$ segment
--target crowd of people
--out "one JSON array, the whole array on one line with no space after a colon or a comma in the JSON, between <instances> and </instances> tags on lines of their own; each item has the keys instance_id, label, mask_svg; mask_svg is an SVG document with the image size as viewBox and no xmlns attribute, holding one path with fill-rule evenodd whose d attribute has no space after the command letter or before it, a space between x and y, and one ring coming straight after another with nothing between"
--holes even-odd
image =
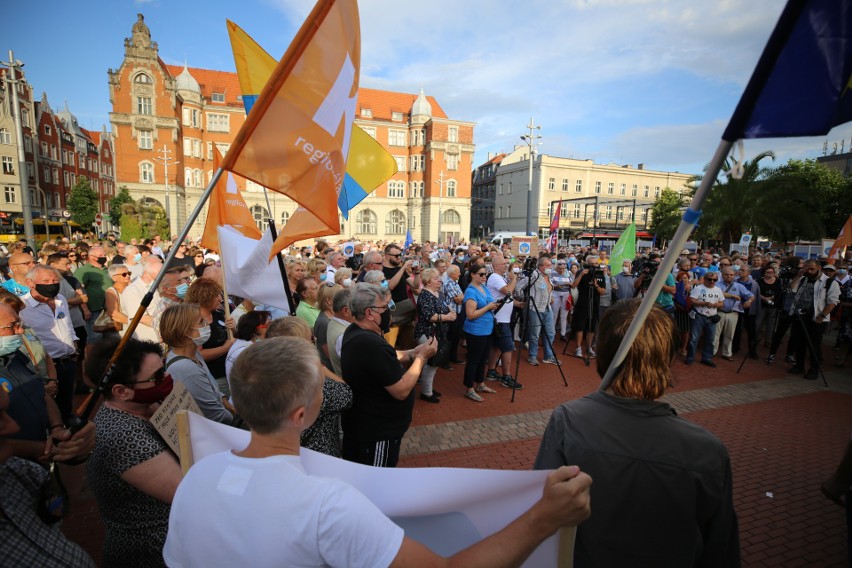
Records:
<instances>
[{"instance_id":1,"label":"crowd of people","mask_svg":"<svg viewBox=\"0 0 852 568\"><path fill-rule=\"evenodd\" d=\"M310 534L322 541L299 547L306 559L332 564L358 557L366 565L414 565L432 553L407 538L355 491L338 483L314 480L294 469L300 446L369 466L395 467L416 405L442 402L434 381L439 370L465 365L457 396L480 404L497 391L489 385L523 389L511 373L517 350L526 350L526 364L562 366L558 347L588 364L594 358L602 376L662 261L659 251L644 251L612 274L606 251L590 247L567 248L528 259L513 257L510 248L486 243L447 248L431 242L406 248L396 243L358 244L349 258L325 242L288 252L285 263L295 310L284 299L276 307L229 296L215 253L181 242L169 267L163 263L173 244L156 239L125 243L113 238L88 242L59 238L35 251L17 242L0 262L0 364L5 369L0 410L21 428L4 432L3 444L34 480L59 471L72 489L85 478L96 497L105 523L104 562L107 566L157 566L166 560L175 566L242 558L241 535L258 524L278 529L271 516L298 510L304 521L287 539L272 538L255 552L266 560ZM836 364L843 365L852 343L852 280L846 272L852 258L825 264L756 251L748 255L683 251L674 272L666 274L638 354L631 355L609 390L559 407L547 428L536 467L558 468L545 485L545 498L528 513L544 523L532 531L522 519L506 528L518 540L504 556L486 564L485 541L458 556L459 565L500 565L529 554L536 544L563 524L577 524L588 516L590 492L602 495L594 517L580 526L577 554L585 566L636 557L636 565L653 565L662 543L640 531L625 541L610 530L614 518L632 519L606 494L619 483L611 469L628 470L654 450L640 441L665 438L660 471L636 471L645 486L677 493L697 484L714 488L659 523L670 528L656 535L683 534L673 558L706 557L708 565L735 565L739 558L727 455L719 440L672 415L670 407L657 401L671 383L670 362L677 355L715 368L716 353L729 360L740 351L755 359L763 347L771 364L789 328L787 356L791 371L813 380L822 362L822 339L833 314L839 323ZM193 468L182 483L179 462L148 420L176 381L185 386L207 419L252 431L249 447ZM75 394L86 393L105 375L107 363L156 278L160 282L103 388L104 400L91 423L74 433L67 428ZM216 486L233 468L252 472L238 491L245 499L217 501ZM594 424L602 412L636 439L636 443L597 436ZM48 554L79 556L79 550L49 530ZM287 491L270 500L269 489L278 475ZM648 422L647 416L667 416L668 424ZM267 469L260 460L286 456ZM688 446L693 449L682 455L667 449ZM221 547L204 546L214 535Z\"/></svg>"}]
</instances>

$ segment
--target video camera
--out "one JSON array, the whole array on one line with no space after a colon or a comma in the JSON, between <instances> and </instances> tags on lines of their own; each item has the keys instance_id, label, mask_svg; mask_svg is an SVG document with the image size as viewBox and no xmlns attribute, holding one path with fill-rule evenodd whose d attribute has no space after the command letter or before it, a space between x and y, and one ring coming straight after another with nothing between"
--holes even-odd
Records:
<instances>
[{"instance_id":1,"label":"video camera","mask_svg":"<svg viewBox=\"0 0 852 568\"><path fill-rule=\"evenodd\" d=\"M600 279L605 277L605 272L603 268L599 265L595 265L588 263L582 265L583 269L587 270L590 275L595 279Z\"/></svg>"},{"instance_id":2,"label":"video camera","mask_svg":"<svg viewBox=\"0 0 852 568\"><path fill-rule=\"evenodd\" d=\"M523 266L522 271L523 275L529 278L536 269L537 267L537 258L532 256L526 259Z\"/></svg>"}]
</instances>

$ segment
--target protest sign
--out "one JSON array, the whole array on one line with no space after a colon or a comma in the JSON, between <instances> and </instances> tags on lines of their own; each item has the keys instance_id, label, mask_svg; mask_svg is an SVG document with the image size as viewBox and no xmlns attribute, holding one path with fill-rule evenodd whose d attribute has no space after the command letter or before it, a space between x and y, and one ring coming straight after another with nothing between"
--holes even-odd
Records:
<instances>
[{"instance_id":1,"label":"protest sign","mask_svg":"<svg viewBox=\"0 0 852 568\"><path fill-rule=\"evenodd\" d=\"M176 415L178 411L186 410L203 417L203 415L190 393L180 381L175 381L172 391L164 400L158 409L151 418L150 421L163 439L179 458L180 454L178 430Z\"/></svg>"}]
</instances>

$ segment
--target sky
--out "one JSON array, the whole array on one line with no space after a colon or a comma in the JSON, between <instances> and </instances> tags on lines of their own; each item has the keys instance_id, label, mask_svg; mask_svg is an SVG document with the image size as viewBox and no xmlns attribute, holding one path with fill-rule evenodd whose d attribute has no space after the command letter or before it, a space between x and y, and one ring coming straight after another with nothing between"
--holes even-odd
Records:
<instances>
[{"instance_id":1,"label":"sky","mask_svg":"<svg viewBox=\"0 0 852 568\"><path fill-rule=\"evenodd\" d=\"M784 5L784 0L508 0L362 0L359 4L361 24L361 87L433 95L450 118L476 123L474 166L486 162L489 153L512 152L531 119L541 127L538 153L618 164L644 164L647 169L699 174L710 159ZM138 12L143 14L165 63L200 68L235 71L224 21L231 18L277 59L281 57L315 2L311 0L207 0L203 2L178 0L43 0L37 3L16 2L5 7L0 56L7 61L9 49L24 65L37 97L44 91L55 110L67 105L83 127L98 130L109 123L108 69L119 67ZM776 153L775 164L823 155L823 143L852 150L852 125L846 124L821 137L745 141L746 159L768 149Z\"/></svg>"}]
</instances>

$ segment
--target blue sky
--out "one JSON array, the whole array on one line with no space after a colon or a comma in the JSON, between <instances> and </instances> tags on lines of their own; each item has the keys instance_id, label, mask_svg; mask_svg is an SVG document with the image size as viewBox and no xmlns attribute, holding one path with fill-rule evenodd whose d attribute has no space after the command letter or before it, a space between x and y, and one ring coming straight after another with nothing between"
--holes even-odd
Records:
<instances>
[{"instance_id":1,"label":"blue sky","mask_svg":"<svg viewBox=\"0 0 852 568\"><path fill-rule=\"evenodd\" d=\"M645 168L699 173L712 154L784 4L783 0L531 0L433 0L425 2L362 0L360 4L362 36L361 86L414 93L422 89L436 98L451 118L475 122L476 165L485 161L489 152L511 152L531 117L542 126L540 153L593 160L599 163L645 164ZM84 127L98 130L109 121L107 70L121 65L124 41L141 11L166 63L234 71L224 19L233 19L275 57L280 57L314 3L310 0L206 0L202 3L177 0L45 0L36 5L17 2L5 7L0 49L4 61L10 48L26 64L25 70L38 95L46 90L51 105L58 109L66 103ZM746 141L746 158L773 149L779 165L791 158L811 158L822 154L823 142L852 145L852 125L837 127L827 137Z\"/></svg>"}]
</instances>

